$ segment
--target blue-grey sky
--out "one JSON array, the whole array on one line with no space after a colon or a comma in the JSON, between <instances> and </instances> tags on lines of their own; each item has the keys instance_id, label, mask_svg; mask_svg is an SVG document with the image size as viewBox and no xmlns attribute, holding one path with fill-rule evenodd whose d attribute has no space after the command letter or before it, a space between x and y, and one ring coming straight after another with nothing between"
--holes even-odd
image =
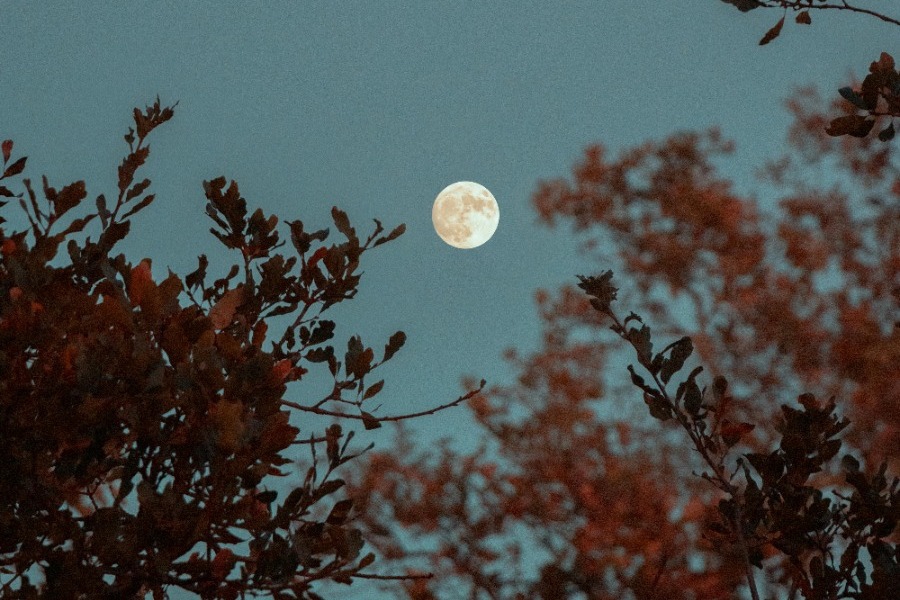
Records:
<instances>
[{"instance_id":1,"label":"blue-grey sky","mask_svg":"<svg viewBox=\"0 0 900 600\"><path fill-rule=\"evenodd\" d=\"M182 275L194 270L198 253L208 253L215 275L235 261L208 232L201 182L221 175L237 181L250 206L319 228L330 226L330 206L339 205L363 234L377 217L389 228L403 221L408 233L364 257L362 283L356 299L333 309L339 343L356 332L378 351L397 328L408 333L407 345L380 373L386 378L381 415L420 410L458 397L463 373L503 384L513 377L500 357L504 347L535 348L539 335L532 292L539 287L553 288L590 268L576 255L576 240L567 230L538 227L529 199L539 180L566 175L586 144L598 141L615 151L678 131L718 125L739 145L733 175L747 183L754 167L783 150L788 117L781 104L795 85L817 84L828 96L897 40L895 30L873 19L831 11L814 13L811 28L788 22L778 40L762 48L756 42L781 14L763 9L744 14L717 0L536 2L382 1L328 2L33 2L5 0L0 7L0 137L16 140L15 155L29 155L27 175L36 180L45 172L55 186L85 178L91 198L112 193L132 108L150 103L158 93L164 104L179 101L175 118L151 135L152 154L143 175L153 179L157 201L134 220L131 237L119 248L133 261L152 256L154 277L164 277L167 267ZM433 231L430 216L435 194L456 180L477 181L490 189L500 204L501 220L494 238L475 250L458 250L444 244ZM457 408L417 422L424 442L446 434L466 445L477 442L478 431L468 425L465 412ZM14 224L22 224L14 203L3 211ZM391 435L387 427L372 438L383 448Z\"/></svg>"}]
</instances>

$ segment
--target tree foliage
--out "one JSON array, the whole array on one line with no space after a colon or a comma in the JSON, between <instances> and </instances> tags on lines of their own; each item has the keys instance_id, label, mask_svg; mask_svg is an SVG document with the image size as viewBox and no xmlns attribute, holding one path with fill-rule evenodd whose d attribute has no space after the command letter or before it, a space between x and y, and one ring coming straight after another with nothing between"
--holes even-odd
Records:
<instances>
[{"instance_id":1,"label":"tree foliage","mask_svg":"<svg viewBox=\"0 0 900 600\"><path fill-rule=\"evenodd\" d=\"M149 180L138 177L149 155L148 135L175 113L157 102L134 113L134 125L125 136L129 151L118 168L118 188L113 204L99 194L93 208L62 226L69 213L84 208L87 191L83 180L55 189L44 176L38 191L28 178L22 180L23 193L12 192L27 160L13 157L13 141L4 141L1 196L18 200L30 228L0 235L0 496L0 594L5 598L96 598L165 597L169 588L182 588L206 598L236 598L256 594L279 598L316 598L315 582L327 579L347 584L360 577L395 577L369 571L375 555L365 551L353 501L342 494L341 466L361 454L340 422L362 423L368 429L411 415L377 416L367 406L385 385L372 374L404 345L405 335L397 331L377 354L357 336L350 337L343 354L331 343L337 325L322 314L332 306L354 297L360 281L359 267L364 253L403 234L403 224L387 233L376 219L373 232L362 238L338 207L330 212L341 241L326 244L330 230L307 231L302 221L289 221L292 256L282 256L277 217L248 207L235 182L219 177L203 183L211 234L241 258L221 279L208 276L209 259L201 254L197 269L183 278L171 272L161 280L153 277L151 258L132 263L114 249L131 231L133 218L154 201ZM320 401L287 401L288 387L319 366L329 371L334 386ZM295 465L285 455L296 445L311 450L313 460ZM272 335L267 321L282 314L294 317L279 335ZM300 481L281 496L274 480L296 473ZM310 415L336 418L324 432L316 433ZM99 235L77 242L72 236L99 222ZM61 245L67 250L69 263L51 267Z\"/></svg>"},{"instance_id":2,"label":"tree foliage","mask_svg":"<svg viewBox=\"0 0 900 600\"><path fill-rule=\"evenodd\" d=\"M403 594L411 598L804 598L890 598L899 579L897 536L900 389L892 367L900 357L900 324L895 322L900 285L900 165L892 148L875 140L825 136L826 109L813 91L803 90L787 102L794 117L790 152L761 169L759 194L775 202L739 190L720 171L734 148L717 130L678 134L610 156L601 145L590 146L569 177L540 184L532 200L544 224L569 223L602 273L553 293L537 291L543 343L534 353L507 352L518 379L509 386L493 386L469 402L486 442L475 452L464 452L448 446L435 453L416 451L408 444L366 457L370 466L352 481L373 543L386 559L434 570L436 579L405 583ZM606 265L625 273L628 285L618 290ZM638 362L627 369L620 363L626 349ZM636 310L622 317L612 310L619 302ZM403 534L384 525L400 524Z\"/></svg>"},{"instance_id":3,"label":"tree foliage","mask_svg":"<svg viewBox=\"0 0 900 600\"><path fill-rule=\"evenodd\" d=\"M878 139L885 142L893 139L896 131L894 120L900 118L900 71L895 66L894 57L883 51L879 59L871 63L868 74L859 87L847 86L838 89L840 96L849 103L840 107L848 114L832 119L825 132L832 136L849 136L864 138L876 129ZM835 2L824 0L721 0L743 12L764 8L782 9L783 15L764 35L758 43L765 46L780 36L789 12L794 13L794 21L801 25L812 25L811 11L826 10L844 11L873 17L885 23L900 27L900 16L896 17L845 1Z\"/></svg>"}]
</instances>

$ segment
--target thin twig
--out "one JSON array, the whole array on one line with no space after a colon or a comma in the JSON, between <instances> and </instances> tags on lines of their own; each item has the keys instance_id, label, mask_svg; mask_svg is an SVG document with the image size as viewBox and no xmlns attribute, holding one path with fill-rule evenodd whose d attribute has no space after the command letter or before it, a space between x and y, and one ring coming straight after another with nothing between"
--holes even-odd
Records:
<instances>
[{"instance_id":1,"label":"thin twig","mask_svg":"<svg viewBox=\"0 0 900 600\"><path fill-rule=\"evenodd\" d=\"M782 7L783 8L792 8L796 10L821 9L827 9L844 10L857 13L869 15L888 23L900 26L900 20L876 12L872 10L853 6L844 0L839 4L819 4L811 5L795 1L779 0L770 0L762 6L770 8Z\"/></svg>"},{"instance_id":2,"label":"thin twig","mask_svg":"<svg viewBox=\"0 0 900 600\"><path fill-rule=\"evenodd\" d=\"M281 404L295 409L320 415L360 420L381 422L398 421L427 415L431 415L443 410L454 407L478 394L483 389L484 381L478 389L473 390L451 402L426 410L414 413L382 417L375 417L351 414L328 410L317 407L306 406L285 400L281 400Z\"/></svg>"}]
</instances>

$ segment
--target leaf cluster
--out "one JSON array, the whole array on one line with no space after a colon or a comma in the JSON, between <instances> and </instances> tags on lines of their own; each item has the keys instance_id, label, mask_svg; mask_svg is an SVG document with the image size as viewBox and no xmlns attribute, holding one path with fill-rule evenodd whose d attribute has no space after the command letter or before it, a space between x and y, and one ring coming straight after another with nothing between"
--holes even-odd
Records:
<instances>
[{"instance_id":1,"label":"leaf cluster","mask_svg":"<svg viewBox=\"0 0 900 600\"><path fill-rule=\"evenodd\" d=\"M26 158L12 159L13 142L4 141L1 197L18 199L31 228L0 235L0 491L0 595L6 598L58 597L127 598L148 593L162 599L173 586L210 598L235 598L259 593L279 598L316 598L314 582L325 579L346 583L366 575L375 555L365 554L352 499L336 497L344 484L334 471L361 453L348 447L353 436L336 423L319 436L291 423L291 416L311 413L362 422L369 429L410 415L382 417L362 408L384 388L384 380L368 383L365 379L404 345L405 333L395 333L378 361L357 335L350 338L342 365L330 344L337 325L321 316L327 308L354 297L360 280L359 265L365 251L401 236L403 224L386 234L377 219L374 232L361 240L344 212L334 207L331 217L344 242L327 245L329 230L306 233L302 221L289 222L294 256L281 256L277 216L249 210L236 184L221 177L203 183L213 235L242 258L224 277L209 282L207 256L199 256L197 270L182 278L170 271L163 281L154 280L150 258L134 264L112 250L131 231L131 218L151 204L150 180L136 177L150 154L147 136L175 114L157 101L134 115L134 125L125 136L129 150L118 169L118 193L112 206L99 194L95 207L56 233L52 228L88 197L83 180L56 189L43 177L42 201L27 178L17 195L9 183L24 171ZM317 363L326 363L335 381L331 392L315 403L295 403L285 399L288 383L297 382ZM298 444L310 448L311 462L304 479L278 503L279 494L263 482L293 473L285 451ZM280 336L268 337L268 316L296 315ZM96 242L90 235L81 243L69 237L93 221L101 224ZM50 266L65 241L71 264Z\"/></svg>"},{"instance_id":2,"label":"leaf cluster","mask_svg":"<svg viewBox=\"0 0 900 600\"><path fill-rule=\"evenodd\" d=\"M852 491L847 497L814 479L840 451L842 443L838 436L850 422L837 416L834 398L824 404L807 392L798 398L799 408L781 405L782 416L776 428L782 439L771 452L738 452L740 442L754 430L755 423L732 423L727 419L729 401L727 380L717 376L710 390L699 388L696 379L703 367L696 367L678 386L673 398L665 385L683 366L692 351L691 338L683 337L654 355L650 328L634 313L621 322L607 300L616 296L617 290L612 284L610 270L596 277L580 277L580 286L592 299L592 305L613 321L611 329L634 349L639 364L653 379L648 382L629 364L632 383L641 390L651 416L662 421L674 420L682 427L709 469L699 475L716 487L723 495L717 506L719 519L708 524L709 533L738 548L747 564L747 581L754 599L759 597L751 567L763 568L763 561L778 550L786 561L785 577L792 590L807 599L850 598L872 600L900 595L900 551L893 537L900 521L900 478L887 479L885 462L875 474L866 476L852 454L843 457L844 487ZM641 328L627 326L632 320L641 324ZM872 557L871 569L867 568L866 556ZM738 466L729 472L732 462Z\"/></svg>"},{"instance_id":3,"label":"leaf cluster","mask_svg":"<svg viewBox=\"0 0 900 600\"><path fill-rule=\"evenodd\" d=\"M832 119L825 131L830 136L849 136L864 138L872 131L877 121L887 121L887 125L876 136L883 142L893 140L895 133L894 119L900 118L900 72L895 70L893 57L883 51L878 61L873 62L861 88L856 90L848 85L839 89L839 94L854 107L867 114L849 114ZM847 11L872 16L884 22L900 26L900 19L852 4L846 1L830 3L826 0L721 0L745 13L759 8L782 8L784 15L760 38L759 45L766 45L778 38L782 31L789 10L795 12L794 22L804 25L812 24L811 10L828 9Z\"/></svg>"}]
</instances>

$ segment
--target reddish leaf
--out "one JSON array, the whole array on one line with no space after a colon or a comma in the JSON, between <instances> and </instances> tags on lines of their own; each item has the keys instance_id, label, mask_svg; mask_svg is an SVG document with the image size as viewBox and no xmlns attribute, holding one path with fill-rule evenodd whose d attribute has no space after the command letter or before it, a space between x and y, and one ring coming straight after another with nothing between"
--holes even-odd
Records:
<instances>
[{"instance_id":1,"label":"reddish leaf","mask_svg":"<svg viewBox=\"0 0 900 600\"><path fill-rule=\"evenodd\" d=\"M218 331L227 327L232 321L237 308L243 304L244 300L244 289L242 285L226 292L215 305L211 309L208 316L212 322L214 329Z\"/></svg>"},{"instance_id":2,"label":"reddish leaf","mask_svg":"<svg viewBox=\"0 0 900 600\"><path fill-rule=\"evenodd\" d=\"M811 16L808 10L806 10L801 12L797 15L795 19L798 24L803 24L807 25L811 24Z\"/></svg>"},{"instance_id":3,"label":"reddish leaf","mask_svg":"<svg viewBox=\"0 0 900 600\"><path fill-rule=\"evenodd\" d=\"M145 259L132 269L131 275L128 286L128 293L133 305L140 306L143 301L146 292L153 284L151 273L151 260Z\"/></svg>"},{"instance_id":4,"label":"reddish leaf","mask_svg":"<svg viewBox=\"0 0 900 600\"><path fill-rule=\"evenodd\" d=\"M272 370L272 374L275 379L280 382L284 380L290 372L292 367L291 359L282 359L274 365Z\"/></svg>"},{"instance_id":5,"label":"reddish leaf","mask_svg":"<svg viewBox=\"0 0 900 600\"><path fill-rule=\"evenodd\" d=\"M758 45L765 45L769 43L778 37L783 26L785 21L785 17L782 17L763 37L760 41Z\"/></svg>"},{"instance_id":6,"label":"reddish leaf","mask_svg":"<svg viewBox=\"0 0 900 600\"><path fill-rule=\"evenodd\" d=\"M13 141L8 139L2 142L2 151L4 163L8 162L11 155L11 151L13 147Z\"/></svg>"}]
</instances>

